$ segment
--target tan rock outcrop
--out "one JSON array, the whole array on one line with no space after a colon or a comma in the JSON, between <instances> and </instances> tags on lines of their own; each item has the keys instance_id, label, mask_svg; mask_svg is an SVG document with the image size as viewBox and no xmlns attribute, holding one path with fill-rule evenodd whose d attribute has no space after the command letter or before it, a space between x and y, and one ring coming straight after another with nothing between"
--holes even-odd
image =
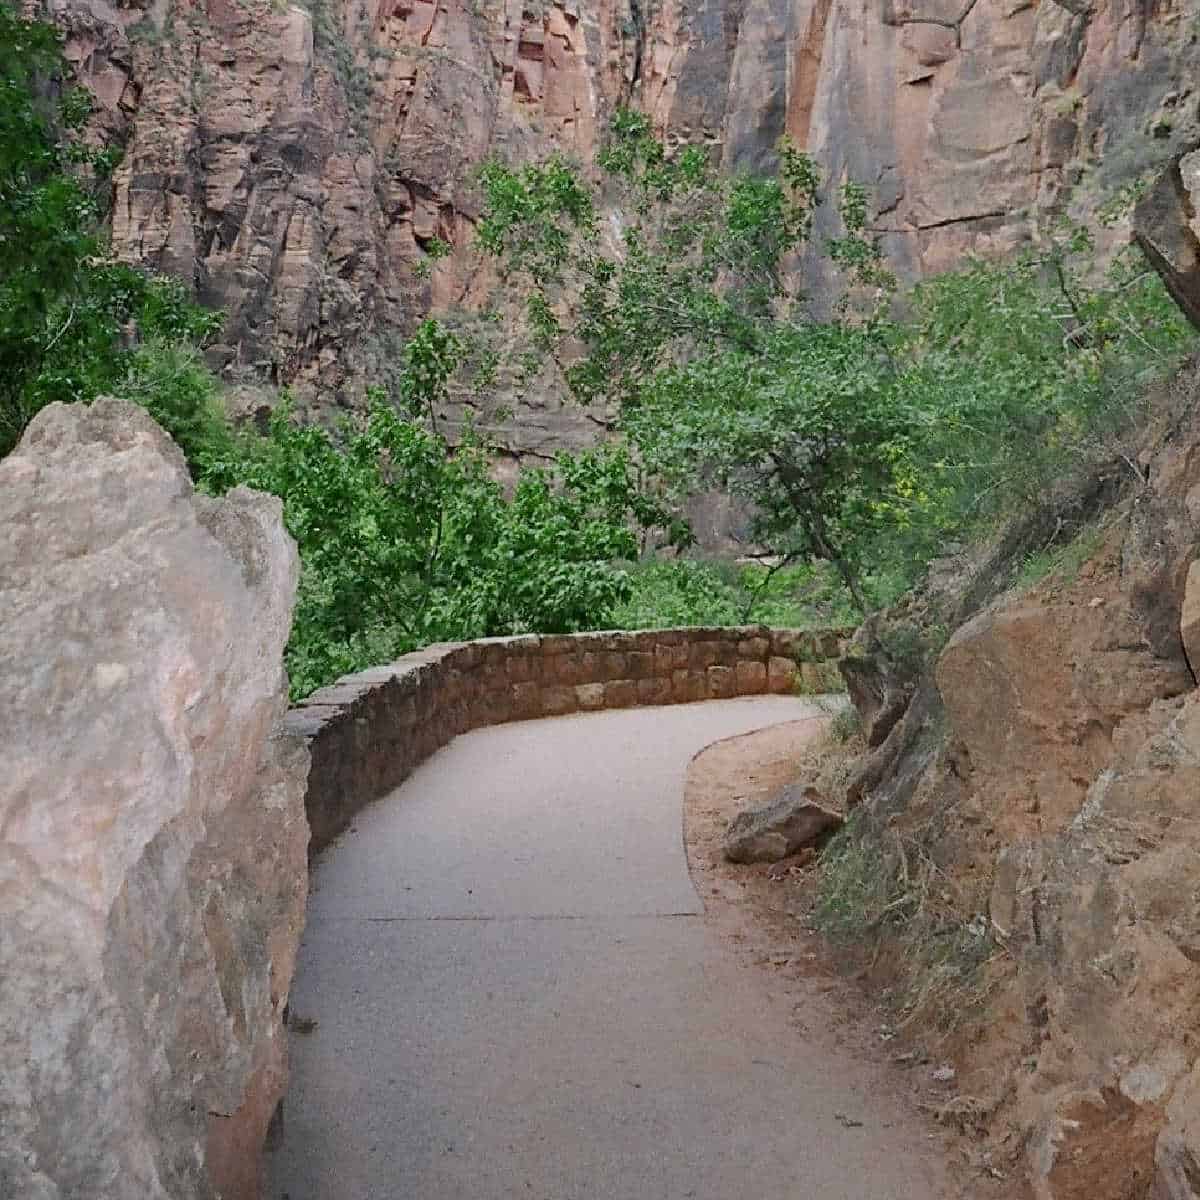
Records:
<instances>
[{"instance_id":1,"label":"tan rock outcrop","mask_svg":"<svg viewBox=\"0 0 1200 1200\"><path fill-rule=\"evenodd\" d=\"M89 408L55 405L39 413L0 470L0 720L6 761L0 798L0 1195L28 1200L255 1199L261 1146L287 1076L283 1018L304 914L308 831L302 804L309 757L302 744L278 734L288 695L282 664L297 576L297 557L276 499L240 489L219 500L194 495L181 453L141 408L103 398Z\"/></svg>"}]
</instances>

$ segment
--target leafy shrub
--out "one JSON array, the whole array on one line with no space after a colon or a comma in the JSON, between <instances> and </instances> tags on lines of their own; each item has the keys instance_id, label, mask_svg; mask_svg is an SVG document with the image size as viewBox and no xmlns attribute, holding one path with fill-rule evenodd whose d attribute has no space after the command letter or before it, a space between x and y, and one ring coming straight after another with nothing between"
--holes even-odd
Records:
<instances>
[{"instance_id":1,"label":"leafy shrub","mask_svg":"<svg viewBox=\"0 0 1200 1200\"><path fill-rule=\"evenodd\" d=\"M620 628L666 628L691 625L724 626L752 623L787 628L822 628L854 624L854 607L841 582L827 564L820 563L772 568L756 563L736 563L687 559L651 559L630 566L631 595L614 613Z\"/></svg>"},{"instance_id":2,"label":"leafy shrub","mask_svg":"<svg viewBox=\"0 0 1200 1200\"><path fill-rule=\"evenodd\" d=\"M1044 251L1004 263L971 262L963 269L917 286L911 323L894 327L894 352L905 365L897 386L919 422L908 449L908 476L896 490L892 522L900 535L909 534L913 555L923 562L945 538L969 533L1005 513L1038 506L1068 472L1107 453L1112 440L1137 431L1149 382L1175 367L1193 339L1192 331L1138 250L1130 248L1094 282L1098 270L1087 233L1077 229Z\"/></svg>"},{"instance_id":3,"label":"leafy shrub","mask_svg":"<svg viewBox=\"0 0 1200 1200\"><path fill-rule=\"evenodd\" d=\"M561 455L551 469L523 470L510 497L491 476L488 449L470 434L455 450L424 424L377 402L368 414L345 425L340 444L326 430L294 424L285 405L274 414L268 436L202 440L197 462L203 485L217 492L242 483L282 497L285 523L298 545L304 569L288 655L294 697L302 696L342 674L382 662L431 642L530 632L563 633L608 624L629 593L628 575L613 563L635 554L637 522L654 518L636 496L630 463L621 448L609 447L575 456Z\"/></svg>"},{"instance_id":4,"label":"leafy shrub","mask_svg":"<svg viewBox=\"0 0 1200 1200\"><path fill-rule=\"evenodd\" d=\"M742 610L738 591L729 578L730 573L713 564L682 559L639 563L630 569L630 594L614 613L615 627L633 629L734 625L741 623Z\"/></svg>"},{"instance_id":5,"label":"leafy shrub","mask_svg":"<svg viewBox=\"0 0 1200 1200\"><path fill-rule=\"evenodd\" d=\"M220 327L222 318L193 305L180 284L109 260L99 233L101 199L119 155L110 149L91 150L77 136L91 109L87 91L61 87L66 71L59 32L46 23L24 20L7 0L0 0L0 457L10 451L33 416L48 403L85 401L114 388L128 372L135 343L143 339L178 342L203 341Z\"/></svg>"},{"instance_id":6,"label":"leafy shrub","mask_svg":"<svg viewBox=\"0 0 1200 1200\"><path fill-rule=\"evenodd\" d=\"M142 405L181 447L195 476L204 477L210 463L224 460L236 453L237 438L229 423L219 384L194 346L184 342L154 340L137 348L129 357L127 373L116 389L123 398Z\"/></svg>"}]
</instances>

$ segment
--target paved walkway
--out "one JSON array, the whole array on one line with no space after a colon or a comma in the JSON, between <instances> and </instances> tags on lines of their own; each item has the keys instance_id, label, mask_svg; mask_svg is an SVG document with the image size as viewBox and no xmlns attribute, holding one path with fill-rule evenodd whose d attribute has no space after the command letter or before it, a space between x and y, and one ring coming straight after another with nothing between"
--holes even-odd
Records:
<instances>
[{"instance_id":1,"label":"paved walkway","mask_svg":"<svg viewBox=\"0 0 1200 1200\"><path fill-rule=\"evenodd\" d=\"M812 713L798 698L758 698L652 710L622 711L511 725L462 736L421 767L398 792L359 815L355 829L324 853L318 865L292 1007L297 1018L317 1026L292 1037L292 1074L282 1142L270 1162L269 1200L685 1200L931 1200L941 1193L925 1132L882 1096L873 1070L799 1034L759 972L737 963L701 918L703 908L688 875L681 834L681 788L690 757L713 741ZM837 1113L864 1122L847 1129Z\"/></svg>"}]
</instances>

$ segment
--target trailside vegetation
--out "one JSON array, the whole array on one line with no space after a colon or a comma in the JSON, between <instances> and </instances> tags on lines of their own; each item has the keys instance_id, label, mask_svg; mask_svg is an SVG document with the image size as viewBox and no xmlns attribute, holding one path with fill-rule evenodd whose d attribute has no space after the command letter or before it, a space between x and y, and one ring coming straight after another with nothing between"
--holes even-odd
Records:
<instances>
[{"instance_id":1,"label":"trailside vegetation","mask_svg":"<svg viewBox=\"0 0 1200 1200\"><path fill-rule=\"evenodd\" d=\"M744 499L754 516L753 541L780 563L823 561L835 568L856 610L867 613L913 581L946 542L973 535L998 516L1036 500L1061 476L1135 426L1147 382L1176 363L1192 335L1159 281L1132 246L1101 271L1087 229L1063 227L1017 258L1003 263L974 261L903 296L886 264L866 190L851 182L830 193L813 162L785 141L774 177L726 176L712 169L706 150L690 146L668 155L641 114L622 112L597 163L612 220L600 223L598 194L584 172L560 157L518 169L493 161L480 174L486 202L479 239L525 295L532 345L557 359L570 388L581 399L611 396L620 402L619 427L649 477L676 501L716 485ZM842 288L836 301L818 307L801 290L802 279L821 262Z\"/></svg>"},{"instance_id":2,"label":"trailside vegetation","mask_svg":"<svg viewBox=\"0 0 1200 1200\"><path fill-rule=\"evenodd\" d=\"M201 485L217 492L241 483L282 497L286 527L298 543L304 570L287 658L294 696L302 696L338 677L434 642L530 632L561 633L614 625L617 608L632 592L628 574L618 563L636 556L639 532L668 519L639 495L627 450L619 444L556 459L552 466L522 470L509 492L492 477L490 447L469 430L454 448L426 421L398 412L376 396L367 413L347 421L335 437L325 429L295 424L285 404L273 414L267 437L248 434L191 447ZM413 344L437 341L446 352L425 359L427 369L410 375L413 404L425 410L458 361L441 328L429 322Z\"/></svg>"}]
</instances>

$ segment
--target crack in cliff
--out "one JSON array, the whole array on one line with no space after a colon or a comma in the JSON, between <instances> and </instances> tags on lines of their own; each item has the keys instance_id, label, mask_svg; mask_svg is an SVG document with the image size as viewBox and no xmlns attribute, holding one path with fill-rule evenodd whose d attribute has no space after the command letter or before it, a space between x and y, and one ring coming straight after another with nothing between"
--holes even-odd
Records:
<instances>
[{"instance_id":1,"label":"crack in cliff","mask_svg":"<svg viewBox=\"0 0 1200 1200\"><path fill-rule=\"evenodd\" d=\"M948 19L934 17L918 16L897 17L894 23L899 27L921 24L937 26L952 31L955 38L956 49L962 50L962 29L963 25L978 4L978 0L968 0L958 18Z\"/></svg>"},{"instance_id":2,"label":"crack in cliff","mask_svg":"<svg viewBox=\"0 0 1200 1200\"><path fill-rule=\"evenodd\" d=\"M952 217L939 221L928 223L917 223L916 228L921 231L941 229L960 224L965 224L1003 217L1008 214L1004 208L983 213Z\"/></svg>"},{"instance_id":3,"label":"crack in cliff","mask_svg":"<svg viewBox=\"0 0 1200 1200\"><path fill-rule=\"evenodd\" d=\"M913 15L894 18L893 23L898 27L913 25L931 25L949 30L954 34L956 49L962 50L962 32L964 24L978 5L979 0L968 0L958 17L950 19L927 16ZM1094 8L1080 0L1051 0L1058 6L1074 16L1087 22L1094 13Z\"/></svg>"},{"instance_id":4,"label":"crack in cliff","mask_svg":"<svg viewBox=\"0 0 1200 1200\"><path fill-rule=\"evenodd\" d=\"M787 131L797 146L803 149L807 147L823 60L826 32L832 8L832 0L816 0L804 36L799 40L793 66L794 88L786 123Z\"/></svg>"},{"instance_id":5,"label":"crack in cliff","mask_svg":"<svg viewBox=\"0 0 1200 1200\"><path fill-rule=\"evenodd\" d=\"M630 86L636 88L641 81L647 31L647 16L641 0L630 0L629 21L633 36L633 56Z\"/></svg>"}]
</instances>

